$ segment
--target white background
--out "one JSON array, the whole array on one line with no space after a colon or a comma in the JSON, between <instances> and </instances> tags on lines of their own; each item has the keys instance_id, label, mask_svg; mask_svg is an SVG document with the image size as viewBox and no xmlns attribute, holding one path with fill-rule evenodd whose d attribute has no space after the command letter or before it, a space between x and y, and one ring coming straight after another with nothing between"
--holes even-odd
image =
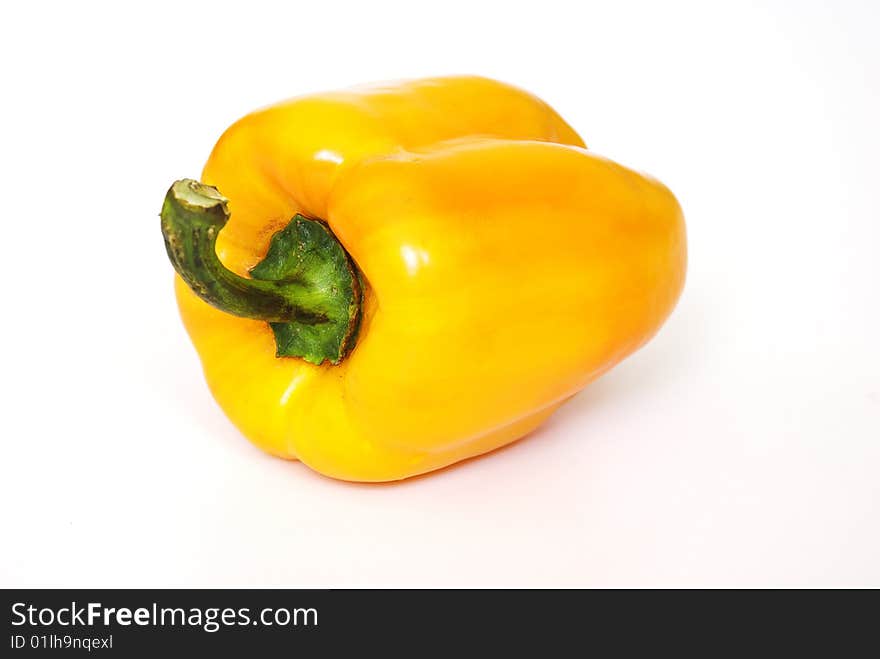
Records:
<instances>
[{"instance_id":1,"label":"white background","mask_svg":"<svg viewBox=\"0 0 880 659\"><path fill-rule=\"evenodd\" d=\"M325 2L167 4L6 3L0 11L2 239L2 415L0 584L106 586L233 585L353 586L880 586L880 165L880 22L876 2L683 3L675 2L370 2L344 4ZM229 123L252 109L292 95L369 81L447 73L480 73L524 86L554 105L599 153L656 175L674 190L686 211L690 251L689 279L679 307L655 341L577 397L532 437L484 458L395 486L340 484L260 453L237 433L212 401L177 313L156 213L171 180L197 175L214 141Z\"/></svg>"}]
</instances>

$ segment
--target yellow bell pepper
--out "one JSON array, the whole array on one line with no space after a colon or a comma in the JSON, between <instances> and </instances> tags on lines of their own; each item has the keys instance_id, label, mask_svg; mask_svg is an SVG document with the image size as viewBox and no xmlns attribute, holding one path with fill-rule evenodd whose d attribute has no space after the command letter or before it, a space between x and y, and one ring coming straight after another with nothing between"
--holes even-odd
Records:
<instances>
[{"instance_id":1,"label":"yellow bell pepper","mask_svg":"<svg viewBox=\"0 0 880 659\"><path fill-rule=\"evenodd\" d=\"M426 473L511 443L537 428L565 401L647 341L670 314L683 287L686 267L685 227L678 202L662 183L587 151L579 136L546 104L522 90L480 77L451 77L387 84L293 99L246 116L224 132L207 161L200 183L184 179L171 186L162 209L162 226L168 253L177 271L176 294L183 322L200 356L211 392L234 424L257 446L282 458L297 459L326 476L353 481L390 481Z\"/></svg>"}]
</instances>

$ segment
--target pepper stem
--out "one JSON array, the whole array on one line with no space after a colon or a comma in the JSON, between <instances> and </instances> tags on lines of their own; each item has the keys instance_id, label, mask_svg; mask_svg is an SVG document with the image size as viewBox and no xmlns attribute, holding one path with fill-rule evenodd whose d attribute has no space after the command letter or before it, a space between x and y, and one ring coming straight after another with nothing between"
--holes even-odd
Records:
<instances>
[{"instance_id":1,"label":"pepper stem","mask_svg":"<svg viewBox=\"0 0 880 659\"><path fill-rule=\"evenodd\" d=\"M166 251L177 273L200 298L222 311L237 316L269 322L275 335L277 357L299 357L317 365L327 360L335 364L340 362L354 345L361 314L362 289L358 272L351 259L324 222L296 215L287 226L273 236L266 257L250 271L251 278L245 278L227 269L217 257L215 245L219 233L229 219L227 200L216 188L190 179L175 181L166 195L160 216Z\"/></svg>"}]
</instances>

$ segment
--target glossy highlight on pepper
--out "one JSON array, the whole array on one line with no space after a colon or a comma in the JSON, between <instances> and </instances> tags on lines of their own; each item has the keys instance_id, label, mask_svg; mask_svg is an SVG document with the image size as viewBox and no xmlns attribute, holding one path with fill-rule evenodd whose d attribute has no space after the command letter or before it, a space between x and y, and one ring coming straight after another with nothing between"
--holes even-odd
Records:
<instances>
[{"instance_id":1,"label":"glossy highlight on pepper","mask_svg":"<svg viewBox=\"0 0 880 659\"><path fill-rule=\"evenodd\" d=\"M163 206L162 223L167 252L178 273L175 285L181 316L200 357L211 392L230 419L254 444L279 457L300 460L322 474L351 481L390 481L425 473L508 444L533 431L570 397L646 342L671 312L685 283L686 243L683 217L675 197L659 182L590 152L572 128L546 103L515 87L480 77L450 77L382 84L298 98L252 113L232 125L216 143L199 182L182 180L171 186Z\"/></svg>"}]
</instances>

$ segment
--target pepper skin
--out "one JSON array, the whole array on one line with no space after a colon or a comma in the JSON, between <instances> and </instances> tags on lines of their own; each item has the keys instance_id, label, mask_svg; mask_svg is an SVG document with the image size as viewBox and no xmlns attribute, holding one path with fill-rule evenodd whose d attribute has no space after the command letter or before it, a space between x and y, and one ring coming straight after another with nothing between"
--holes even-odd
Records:
<instances>
[{"instance_id":1,"label":"pepper skin","mask_svg":"<svg viewBox=\"0 0 880 659\"><path fill-rule=\"evenodd\" d=\"M323 475L351 481L392 481L428 472L513 442L537 428L565 401L647 341L670 314L683 288L686 266L685 226L678 202L663 184L587 151L579 136L545 102L508 85L477 77L452 77L393 83L294 99L243 117L222 135L204 168L202 180L228 199L229 220L216 236L216 254L225 267L244 278L267 254L271 238L297 215L324 220L358 269L363 289L358 332L351 351L335 363L276 356L274 332L261 316L242 318L211 306L178 276L175 291L183 321L198 352L213 396L235 425L257 446L279 457L300 460Z\"/></svg>"}]
</instances>

